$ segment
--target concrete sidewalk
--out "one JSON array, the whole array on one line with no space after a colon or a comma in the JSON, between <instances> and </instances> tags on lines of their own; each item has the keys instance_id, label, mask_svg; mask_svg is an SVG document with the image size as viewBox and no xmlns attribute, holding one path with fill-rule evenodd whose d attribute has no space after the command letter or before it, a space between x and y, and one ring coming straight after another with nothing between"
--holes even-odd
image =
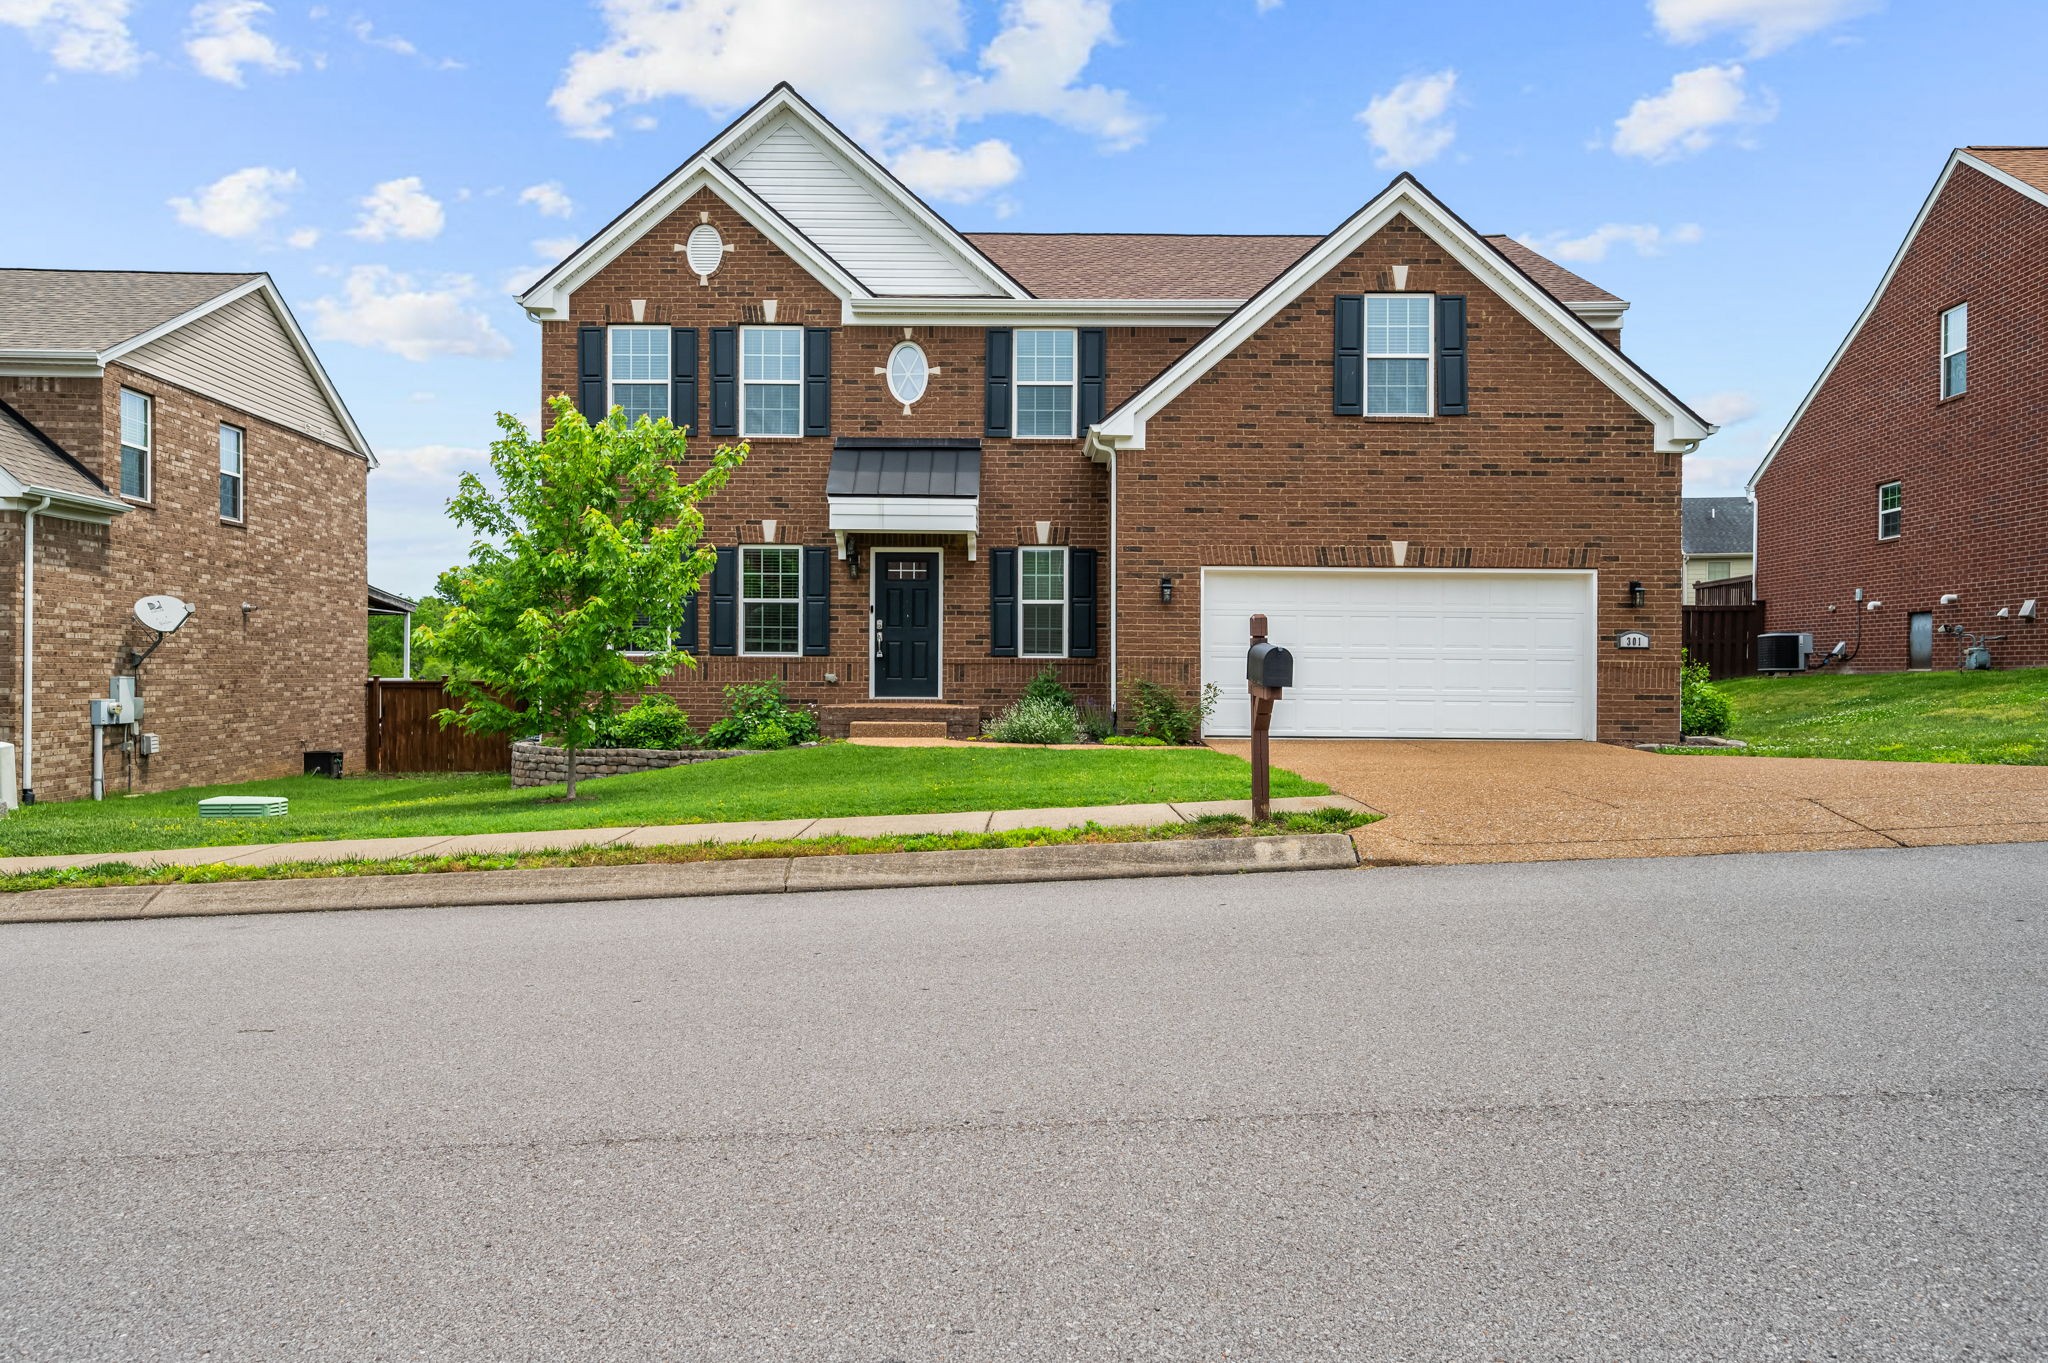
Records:
<instances>
[{"instance_id":1,"label":"concrete sidewalk","mask_svg":"<svg viewBox=\"0 0 2048 1363\"><path fill-rule=\"evenodd\" d=\"M495 834L283 842L192 848L0 858L0 875L114 863L140 867L226 864L260 866L287 863L558 851L600 847L664 846L693 843L766 841L805 838L905 836L1012 831L1029 828L1075 828L1092 823L1104 826L1160 826L1218 814L1250 815L1250 802L1241 800L922 814L512 832ZM1326 808L1364 810L1356 800L1336 794L1272 800L1274 812L1303 812Z\"/></svg>"}]
</instances>

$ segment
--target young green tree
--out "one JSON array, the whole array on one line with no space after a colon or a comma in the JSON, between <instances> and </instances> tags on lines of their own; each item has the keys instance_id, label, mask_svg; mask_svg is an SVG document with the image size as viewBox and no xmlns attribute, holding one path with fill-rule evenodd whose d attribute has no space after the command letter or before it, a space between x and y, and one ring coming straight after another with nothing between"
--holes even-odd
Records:
<instances>
[{"instance_id":1,"label":"young green tree","mask_svg":"<svg viewBox=\"0 0 2048 1363\"><path fill-rule=\"evenodd\" d=\"M681 481L687 435L665 419L628 425L618 408L594 427L562 396L550 401L555 423L538 441L512 416L500 414L490 461L501 490L495 494L473 473L464 474L448 514L474 533L469 562L442 574L438 593L451 604L442 621L421 639L423 648L453 665L449 689L460 703L440 717L476 732L540 732L569 750L568 799L576 798L576 750L589 747L620 705L691 659L675 646L672 628L715 557L702 540L701 501L722 487L746 456L746 446L720 447L694 481Z\"/></svg>"}]
</instances>

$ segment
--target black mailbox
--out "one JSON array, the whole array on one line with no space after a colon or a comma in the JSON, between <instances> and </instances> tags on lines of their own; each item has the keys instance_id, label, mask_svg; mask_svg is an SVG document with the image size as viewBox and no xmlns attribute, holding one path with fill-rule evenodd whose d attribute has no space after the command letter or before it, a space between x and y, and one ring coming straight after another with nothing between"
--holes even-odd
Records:
<instances>
[{"instance_id":1,"label":"black mailbox","mask_svg":"<svg viewBox=\"0 0 2048 1363\"><path fill-rule=\"evenodd\" d=\"M1278 689L1292 686L1293 659L1291 653L1287 648L1269 642L1261 641L1252 644L1248 650L1247 661L1247 680L1252 685Z\"/></svg>"}]
</instances>

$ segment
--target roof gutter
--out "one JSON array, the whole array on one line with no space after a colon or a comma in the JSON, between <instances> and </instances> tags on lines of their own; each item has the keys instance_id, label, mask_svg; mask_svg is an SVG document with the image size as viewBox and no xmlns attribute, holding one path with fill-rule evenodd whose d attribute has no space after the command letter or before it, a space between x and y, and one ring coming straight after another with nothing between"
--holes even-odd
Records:
<instances>
[{"instance_id":1,"label":"roof gutter","mask_svg":"<svg viewBox=\"0 0 2048 1363\"><path fill-rule=\"evenodd\" d=\"M38 514L48 509L53 498L46 494L40 496L38 506L23 508L23 604L21 633L22 645L22 694L20 792L23 805L33 804L34 701L35 558L35 521Z\"/></svg>"}]
</instances>

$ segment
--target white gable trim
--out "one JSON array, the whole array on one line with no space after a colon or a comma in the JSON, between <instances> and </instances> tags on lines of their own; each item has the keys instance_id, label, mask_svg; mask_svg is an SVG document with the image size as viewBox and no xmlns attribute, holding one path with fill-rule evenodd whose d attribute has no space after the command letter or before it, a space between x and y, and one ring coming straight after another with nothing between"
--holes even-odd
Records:
<instances>
[{"instance_id":1,"label":"white gable trim","mask_svg":"<svg viewBox=\"0 0 2048 1363\"><path fill-rule=\"evenodd\" d=\"M1921 207L1876 288L1844 338L1748 480L1746 490L1754 497L1757 484L1797 427L1820 390L1824 386L1888 290L1905 257L1959 165L1965 165L2041 204L2048 205L2048 193L1959 149L1953 152Z\"/></svg>"},{"instance_id":2,"label":"white gable trim","mask_svg":"<svg viewBox=\"0 0 2048 1363\"><path fill-rule=\"evenodd\" d=\"M1592 333L1570 308L1544 293L1424 190L1412 177L1403 175L1138 393L1090 431L1091 440L1128 448L1144 448L1147 421L1397 216L1406 216L1473 275L1510 303L1539 330L1654 425L1658 451L1684 454L1717 429L1674 400L1630 359Z\"/></svg>"}]
</instances>

